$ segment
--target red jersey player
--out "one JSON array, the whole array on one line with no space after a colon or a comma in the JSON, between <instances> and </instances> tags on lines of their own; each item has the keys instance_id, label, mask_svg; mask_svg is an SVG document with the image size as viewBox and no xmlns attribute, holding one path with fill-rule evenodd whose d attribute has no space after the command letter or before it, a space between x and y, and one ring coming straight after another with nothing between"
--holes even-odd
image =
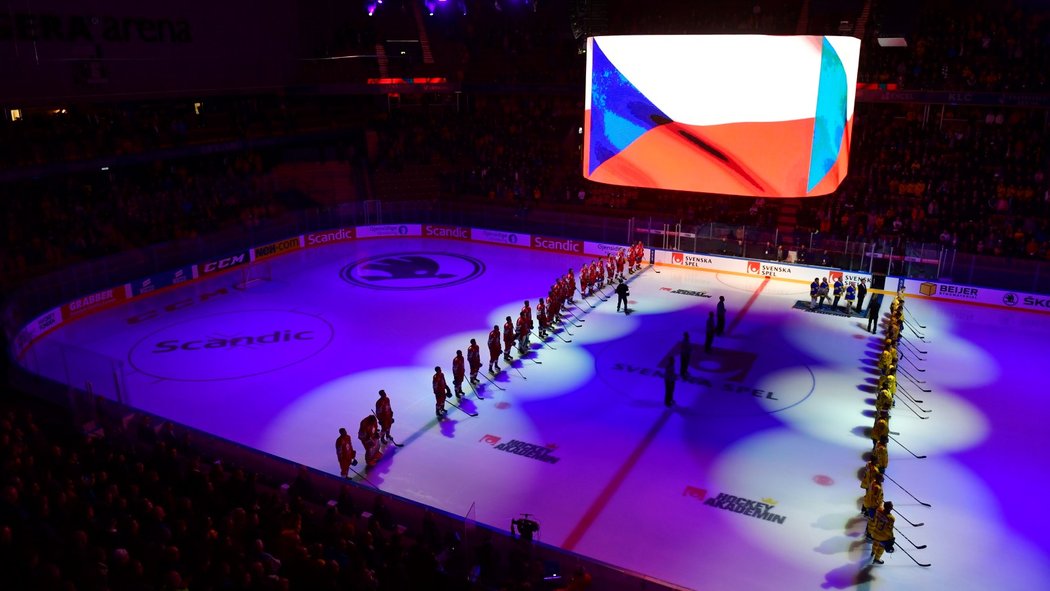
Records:
<instances>
[{"instance_id":1,"label":"red jersey player","mask_svg":"<svg viewBox=\"0 0 1050 591\"><path fill-rule=\"evenodd\" d=\"M489 333L487 342L490 355L490 360L488 366L488 371L491 373L498 373L500 369L498 362L502 351L500 345L500 330L498 325L494 325L493 329Z\"/></svg>"}]
</instances>

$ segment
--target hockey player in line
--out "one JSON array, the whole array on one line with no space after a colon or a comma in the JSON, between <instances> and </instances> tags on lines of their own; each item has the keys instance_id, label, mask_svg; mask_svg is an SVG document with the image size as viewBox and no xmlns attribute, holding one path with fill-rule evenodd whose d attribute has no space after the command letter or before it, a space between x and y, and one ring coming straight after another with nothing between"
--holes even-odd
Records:
<instances>
[{"instance_id":1,"label":"hockey player in line","mask_svg":"<svg viewBox=\"0 0 1050 591\"><path fill-rule=\"evenodd\" d=\"M335 447L340 468L341 477L347 478L351 466L355 466L359 463L356 459L356 452L352 445L352 438L347 432L345 428L340 428L338 437L335 443Z\"/></svg>"},{"instance_id":2,"label":"hockey player in line","mask_svg":"<svg viewBox=\"0 0 1050 591\"><path fill-rule=\"evenodd\" d=\"M503 331L504 351L503 349L504 360L509 363L512 361L511 352L514 346L515 340L515 328L512 320L510 316L507 316L503 327Z\"/></svg>"},{"instance_id":3,"label":"hockey player in line","mask_svg":"<svg viewBox=\"0 0 1050 591\"><path fill-rule=\"evenodd\" d=\"M379 423L380 429L380 438L381 442L394 441L391 433L392 424L394 423L394 416L390 401L385 391L381 389L378 393L379 397L376 402L375 407L375 413Z\"/></svg>"},{"instance_id":4,"label":"hockey player in line","mask_svg":"<svg viewBox=\"0 0 1050 591\"><path fill-rule=\"evenodd\" d=\"M547 309L544 298L539 298L537 305L537 319L538 333L541 339L546 338L548 324Z\"/></svg>"},{"instance_id":5,"label":"hockey player in line","mask_svg":"<svg viewBox=\"0 0 1050 591\"><path fill-rule=\"evenodd\" d=\"M480 354L480 348L475 339L471 339L467 352L467 358L470 374L469 380L473 384L477 384L481 382L478 378L478 373L482 366Z\"/></svg>"},{"instance_id":6,"label":"hockey player in line","mask_svg":"<svg viewBox=\"0 0 1050 591\"><path fill-rule=\"evenodd\" d=\"M365 450L366 465L366 469L374 467L378 461L382 458L383 454L380 448L380 437L377 417L370 413L360 423L359 432L358 436Z\"/></svg>"},{"instance_id":7,"label":"hockey player in line","mask_svg":"<svg viewBox=\"0 0 1050 591\"><path fill-rule=\"evenodd\" d=\"M462 389L462 384L465 378L465 358L464 358L461 350L457 350L454 358L452 362L453 382L455 389L455 395L458 397L462 397L464 393Z\"/></svg>"},{"instance_id":8,"label":"hockey player in line","mask_svg":"<svg viewBox=\"0 0 1050 591\"><path fill-rule=\"evenodd\" d=\"M881 508L877 509L873 516L869 517L867 529L867 537L872 540L872 561L877 564L883 564L882 556L884 552L894 552L894 532L895 518L892 513L893 509L893 503L887 500Z\"/></svg>"},{"instance_id":9,"label":"hockey player in line","mask_svg":"<svg viewBox=\"0 0 1050 591\"><path fill-rule=\"evenodd\" d=\"M501 369L498 362L502 351L500 347L500 330L498 325L494 325L488 336L487 343L490 355L490 360L488 366L488 372L495 374L502 370Z\"/></svg>"},{"instance_id":10,"label":"hockey player in line","mask_svg":"<svg viewBox=\"0 0 1050 591\"><path fill-rule=\"evenodd\" d=\"M520 312L520 315L524 316L526 321L526 329L524 337L524 342L526 350L528 349L531 339L531 331L533 330L534 326L532 311L529 300L525 300L522 308Z\"/></svg>"},{"instance_id":11,"label":"hockey player in line","mask_svg":"<svg viewBox=\"0 0 1050 591\"><path fill-rule=\"evenodd\" d=\"M440 418L444 417L447 413L445 406L446 397L451 393L441 369L440 366L436 366L434 375L432 378L432 388L436 401L435 408L436 416Z\"/></svg>"},{"instance_id":12,"label":"hockey player in line","mask_svg":"<svg viewBox=\"0 0 1050 591\"><path fill-rule=\"evenodd\" d=\"M518 344L518 350L520 355L525 355L527 351L527 340L529 323L525 316L525 312L523 310L519 315L515 325Z\"/></svg>"}]
</instances>

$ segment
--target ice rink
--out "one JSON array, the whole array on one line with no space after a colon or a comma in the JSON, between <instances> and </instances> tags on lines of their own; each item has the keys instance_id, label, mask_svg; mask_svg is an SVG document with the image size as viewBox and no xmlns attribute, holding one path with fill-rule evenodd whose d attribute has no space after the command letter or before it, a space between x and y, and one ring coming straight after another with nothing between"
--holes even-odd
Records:
<instances>
[{"instance_id":1,"label":"ice rink","mask_svg":"<svg viewBox=\"0 0 1050 591\"><path fill-rule=\"evenodd\" d=\"M589 258L454 240L403 238L349 242L293 252L268 260L265 275L245 286L239 270L168 289L62 326L29 349L24 362L57 378L86 375L114 359L123 367L124 390L131 405L260 450L338 475L333 443L341 426L354 434L382 388L392 397L397 442L366 478L380 489L461 515L474 503L478 521L506 529L511 518L530 512L540 524L539 540L692 589L888 589L1017 590L1050 589L1050 523L1044 505L1050 413L1043 364L1050 347L1050 315L909 299L900 388L921 404L902 397L892 413L889 474L885 495L915 527L898 517L898 547L933 567L921 568L900 551L886 556L886 565L870 567L859 512L859 472L869 451L877 338L864 331L865 320L795 310L797 300L808 300L808 286L771 279L656 266L630 277L632 315L616 314L615 299L578 301L558 335L532 343L531 352L456 403L477 417L450 407L447 420L436 420L430 382L436 364L450 374L452 357L476 337L487 365L486 337L492 326L545 294L555 278ZM691 378L677 382L674 407L664 407L661 363L679 349L684 331L692 338ZM703 349L705 320L720 295L727 298L728 328L709 355ZM413 279L388 279L381 271L403 263L430 269ZM765 518L730 510L744 502L753 501ZM114 380L101 368L95 385Z\"/></svg>"}]
</instances>

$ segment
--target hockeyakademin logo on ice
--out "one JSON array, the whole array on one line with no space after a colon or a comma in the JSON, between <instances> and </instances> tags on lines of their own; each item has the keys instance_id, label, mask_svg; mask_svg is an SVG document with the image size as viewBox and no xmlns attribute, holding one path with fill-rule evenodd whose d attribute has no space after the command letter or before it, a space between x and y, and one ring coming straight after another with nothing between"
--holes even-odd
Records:
<instances>
[{"instance_id":1,"label":"hockeyakademin logo on ice","mask_svg":"<svg viewBox=\"0 0 1050 591\"><path fill-rule=\"evenodd\" d=\"M481 275L486 268L480 260L464 255L453 253L407 252L372 256L350 264L342 269L341 275L344 280L352 284L373 289L388 290L405 290L428 289L451 286L469 281Z\"/></svg>"},{"instance_id":2,"label":"hockeyakademin logo on ice","mask_svg":"<svg viewBox=\"0 0 1050 591\"><path fill-rule=\"evenodd\" d=\"M493 449L551 464L557 463L561 459L551 455L555 446L551 444L544 446L528 443L517 440L513 440L503 443L497 443L502 440L499 436L486 435L479 441L492 445Z\"/></svg>"},{"instance_id":3,"label":"hockeyakademin logo on ice","mask_svg":"<svg viewBox=\"0 0 1050 591\"><path fill-rule=\"evenodd\" d=\"M716 497L708 498L703 501L705 505L779 524L783 524L786 520L786 516L773 513L772 510L777 503L774 499L766 498L756 501L719 492Z\"/></svg>"}]
</instances>

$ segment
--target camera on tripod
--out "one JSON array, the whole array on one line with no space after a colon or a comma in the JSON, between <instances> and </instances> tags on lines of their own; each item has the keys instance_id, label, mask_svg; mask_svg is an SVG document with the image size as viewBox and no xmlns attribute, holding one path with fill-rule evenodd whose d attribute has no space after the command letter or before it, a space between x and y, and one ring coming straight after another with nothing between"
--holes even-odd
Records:
<instances>
[{"instance_id":1,"label":"camera on tripod","mask_svg":"<svg viewBox=\"0 0 1050 591\"><path fill-rule=\"evenodd\" d=\"M533 540L534 535L539 529L539 524L534 520L530 519L531 514L523 513L521 518L511 520L511 526L510 530L513 537L516 533L523 541L530 542Z\"/></svg>"}]
</instances>

